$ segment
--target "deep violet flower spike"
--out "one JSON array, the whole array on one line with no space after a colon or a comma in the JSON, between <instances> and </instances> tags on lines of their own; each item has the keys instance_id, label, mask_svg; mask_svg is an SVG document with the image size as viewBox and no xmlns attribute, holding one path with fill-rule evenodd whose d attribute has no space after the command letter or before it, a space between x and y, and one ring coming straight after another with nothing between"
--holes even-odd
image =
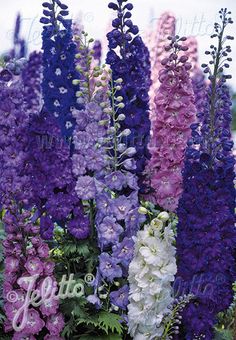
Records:
<instances>
[{"instance_id":1,"label":"deep violet flower spike","mask_svg":"<svg viewBox=\"0 0 236 340\"><path fill-rule=\"evenodd\" d=\"M26 57L27 47L26 43L24 39L20 37L21 21L21 17L19 13L18 12L16 19L14 31L13 36L13 47L4 57L6 61L9 61L15 59L15 60Z\"/></svg>"},{"instance_id":2,"label":"deep violet flower spike","mask_svg":"<svg viewBox=\"0 0 236 340\"><path fill-rule=\"evenodd\" d=\"M183 339L203 338L209 340L214 337L214 328L217 318L217 314L227 309L233 301L233 294L232 285L236 278L235 261L236 239L235 218L234 211L236 198L234 184L235 175L234 168L235 162L232 152L232 143L230 130L231 118L231 101L228 87L225 83L225 78L220 64L225 50L230 50L225 44L224 32L227 25L231 23L227 9L221 9L221 24L216 23L213 38L217 38L217 47L213 49L214 53L209 53L210 57L214 60L214 64L210 64L208 68L210 73L210 84L205 93L205 103L203 112L199 116L199 124L192 124L192 135L186 151L186 157L183 175L183 192L177 212L179 221L177 228L177 243L178 269L175 285L176 291L181 295L180 287L186 287L185 293L189 292L195 294L196 302L187 306L183 314L183 329L178 338ZM210 291L205 287L211 287Z\"/></svg>"},{"instance_id":3,"label":"deep violet flower spike","mask_svg":"<svg viewBox=\"0 0 236 340\"><path fill-rule=\"evenodd\" d=\"M36 114L40 111L42 104L42 92L41 88L42 72L43 71L42 66L42 52L32 52L30 55L28 60L23 70L22 74L22 78L24 86L24 95L26 99L26 105L28 110L30 114Z\"/></svg>"},{"instance_id":4,"label":"deep violet flower spike","mask_svg":"<svg viewBox=\"0 0 236 340\"><path fill-rule=\"evenodd\" d=\"M14 34L14 41L18 41L19 37L20 30L21 26L21 17L19 13L18 14L16 20Z\"/></svg>"},{"instance_id":5,"label":"deep violet flower spike","mask_svg":"<svg viewBox=\"0 0 236 340\"><path fill-rule=\"evenodd\" d=\"M111 66L113 81L123 78L122 89L118 94L124 98L124 106L118 109L120 114L125 114L126 118L121 123L122 128L130 128L131 134L125 138L126 145L136 147L136 154L134 158L136 162L136 168L134 171L139 177L140 181L141 191L144 191L145 187L143 183L142 173L145 167L146 163L150 156L147 146L150 134L149 105L149 98L148 94L151 82L150 77L150 66L149 53L147 48L143 42L140 36L136 36L138 29L130 20L125 24L126 20L121 19L125 17L131 18L132 4L126 4L126 1L118 1L118 3L110 3L109 7L117 11L117 18L113 20L112 24L114 29L107 34L109 45L106 62Z\"/></svg>"},{"instance_id":6,"label":"deep violet flower spike","mask_svg":"<svg viewBox=\"0 0 236 340\"><path fill-rule=\"evenodd\" d=\"M42 225L41 233L43 233L44 238L50 238L52 234L54 224L59 222L61 226L67 226L69 232L78 239L84 238L85 234L89 234L90 227L85 223L82 205L75 191L76 180L73 175L72 170L72 160L70 156L70 148L61 137L60 130L56 121L56 118L49 114L43 111L38 115L32 115L30 123L30 153L29 157L32 168L32 186L34 193L34 201L38 210L41 214L45 212L46 216L50 217L50 224L48 218L46 224ZM81 220L81 225L77 222ZM47 181L45 186L45 177Z\"/></svg>"},{"instance_id":7,"label":"deep violet flower spike","mask_svg":"<svg viewBox=\"0 0 236 340\"><path fill-rule=\"evenodd\" d=\"M71 80L80 78L80 76L75 69L75 62L76 46L73 41L72 24L70 20L65 20L63 17L67 15L67 11L63 10L56 14L56 8L55 5L51 11L51 19L43 17L41 22L50 24L44 27L42 35L43 43L43 80L42 85L44 104L45 110L56 118L60 126L62 134L67 140L71 138L75 124L75 120L72 115L72 109L82 109L82 107L76 100L76 92L80 89L79 85L73 85ZM63 5L59 2L55 2L61 7Z\"/></svg>"}]
</instances>

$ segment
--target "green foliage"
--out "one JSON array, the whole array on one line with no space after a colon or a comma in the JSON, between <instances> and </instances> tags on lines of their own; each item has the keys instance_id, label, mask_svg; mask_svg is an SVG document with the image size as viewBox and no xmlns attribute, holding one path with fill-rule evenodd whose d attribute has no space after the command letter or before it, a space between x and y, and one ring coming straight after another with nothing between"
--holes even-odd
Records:
<instances>
[{"instance_id":1,"label":"green foliage","mask_svg":"<svg viewBox=\"0 0 236 340\"><path fill-rule=\"evenodd\" d=\"M215 328L215 339L213 340L233 340L233 334L234 320L236 308L236 281L233 285L234 296L234 300L230 307L227 310L223 312L218 314L218 322Z\"/></svg>"},{"instance_id":2,"label":"green foliage","mask_svg":"<svg viewBox=\"0 0 236 340\"><path fill-rule=\"evenodd\" d=\"M121 323L121 318L119 315L109 312L103 311L99 314L98 319L99 323L99 327L103 327L103 328L107 334L110 330L114 333L115 332L121 335L123 330L123 327Z\"/></svg>"},{"instance_id":3,"label":"green foliage","mask_svg":"<svg viewBox=\"0 0 236 340\"><path fill-rule=\"evenodd\" d=\"M63 336L67 339L88 339L93 338L107 340L111 339L116 340L122 339L124 328L121 322L121 317L118 315L110 312L100 311L89 311L85 301L85 299L80 299L79 303L75 300L64 303L62 307L62 312L67 316L71 316L65 327L63 332ZM76 334L80 334L80 337L75 336Z\"/></svg>"},{"instance_id":4,"label":"green foliage","mask_svg":"<svg viewBox=\"0 0 236 340\"><path fill-rule=\"evenodd\" d=\"M233 340L233 334L231 330L227 330L228 329L224 330L219 330L217 331L215 336L214 339L215 340Z\"/></svg>"},{"instance_id":5,"label":"green foliage","mask_svg":"<svg viewBox=\"0 0 236 340\"><path fill-rule=\"evenodd\" d=\"M122 340L122 337L120 335L114 334L109 334L111 335L96 336L96 340ZM95 339L94 336L86 335L79 337L79 340L93 340Z\"/></svg>"},{"instance_id":6,"label":"green foliage","mask_svg":"<svg viewBox=\"0 0 236 340\"><path fill-rule=\"evenodd\" d=\"M108 335L110 334L108 333L116 333L120 336L123 332L123 327L120 321L121 321L121 317L119 315L109 312L103 311L99 312L99 313L87 316L86 318L80 317L79 318L77 322L77 325L85 324L84 325L88 326L95 331L98 330L102 331Z\"/></svg>"}]
</instances>

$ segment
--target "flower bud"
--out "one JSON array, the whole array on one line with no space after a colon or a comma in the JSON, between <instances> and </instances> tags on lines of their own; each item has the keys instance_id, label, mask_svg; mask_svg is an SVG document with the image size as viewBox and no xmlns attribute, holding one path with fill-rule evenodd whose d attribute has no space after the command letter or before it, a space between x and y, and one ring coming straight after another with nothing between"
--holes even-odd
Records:
<instances>
[{"instance_id":1,"label":"flower bud","mask_svg":"<svg viewBox=\"0 0 236 340\"><path fill-rule=\"evenodd\" d=\"M159 219L164 222L166 222L170 217L168 213L164 211L162 212L158 215L158 219Z\"/></svg>"},{"instance_id":2,"label":"flower bud","mask_svg":"<svg viewBox=\"0 0 236 340\"><path fill-rule=\"evenodd\" d=\"M150 222L152 223L150 223L152 227L158 228L162 228L163 227L163 223L159 218L155 218Z\"/></svg>"},{"instance_id":3,"label":"flower bud","mask_svg":"<svg viewBox=\"0 0 236 340\"><path fill-rule=\"evenodd\" d=\"M182 56L181 56L179 60L181 63L185 63L188 59L188 56L184 55Z\"/></svg>"},{"instance_id":4,"label":"flower bud","mask_svg":"<svg viewBox=\"0 0 236 340\"><path fill-rule=\"evenodd\" d=\"M117 78L119 79L115 80L115 83L121 84L123 81L123 79L121 78Z\"/></svg>"},{"instance_id":5,"label":"flower bud","mask_svg":"<svg viewBox=\"0 0 236 340\"><path fill-rule=\"evenodd\" d=\"M107 105L107 103L105 102L101 102L100 105L101 108L105 108Z\"/></svg>"},{"instance_id":6,"label":"flower bud","mask_svg":"<svg viewBox=\"0 0 236 340\"><path fill-rule=\"evenodd\" d=\"M98 125L101 126L106 126L108 124L109 120L102 120L98 122Z\"/></svg>"},{"instance_id":7,"label":"flower bud","mask_svg":"<svg viewBox=\"0 0 236 340\"><path fill-rule=\"evenodd\" d=\"M131 134L131 130L130 129L126 129L124 130L120 133L119 137L123 136L127 136L126 137L130 135Z\"/></svg>"},{"instance_id":8,"label":"flower bud","mask_svg":"<svg viewBox=\"0 0 236 340\"><path fill-rule=\"evenodd\" d=\"M121 96L119 96L115 99L120 102L123 100L123 97Z\"/></svg>"},{"instance_id":9,"label":"flower bud","mask_svg":"<svg viewBox=\"0 0 236 340\"><path fill-rule=\"evenodd\" d=\"M123 164L124 168L127 170L135 170L136 168L136 163L134 159L129 158L129 159L124 160L122 164Z\"/></svg>"},{"instance_id":10,"label":"flower bud","mask_svg":"<svg viewBox=\"0 0 236 340\"><path fill-rule=\"evenodd\" d=\"M125 155L126 155L130 157L131 157L136 154L136 149L134 147L130 147L128 148L127 148L125 152L124 151Z\"/></svg>"},{"instance_id":11,"label":"flower bud","mask_svg":"<svg viewBox=\"0 0 236 340\"><path fill-rule=\"evenodd\" d=\"M110 129L109 127L108 133L111 134L115 133L116 131L117 130L113 127L111 127Z\"/></svg>"},{"instance_id":12,"label":"flower bud","mask_svg":"<svg viewBox=\"0 0 236 340\"><path fill-rule=\"evenodd\" d=\"M141 206L142 207L139 207L138 211L141 215L142 214L146 215L148 212L148 211L145 207Z\"/></svg>"},{"instance_id":13,"label":"flower bud","mask_svg":"<svg viewBox=\"0 0 236 340\"><path fill-rule=\"evenodd\" d=\"M80 66L78 64L76 67L76 71L81 72L82 70Z\"/></svg>"},{"instance_id":14,"label":"flower bud","mask_svg":"<svg viewBox=\"0 0 236 340\"><path fill-rule=\"evenodd\" d=\"M123 107L124 109L125 105L124 103L119 103L117 106L117 107L122 109Z\"/></svg>"},{"instance_id":15,"label":"flower bud","mask_svg":"<svg viewBox=\"0 0 236 340\"><path fill-rule=\"evenodd\" d=\"M79 91L76 92L76 97L82 97L83 96L83 92Z\"/></svg>"},{"instance_id":16,"label":"flower bud","mask_svg":"<svg viewBox=\"0 0 236 340\"><path fill-rule=\"evenodd\" d=\"M125 120L126 116L124 114L120 114L117 119L120 121L121 121Z\"/></svg>"},{"instance_id":17,"label":"flower bud","mask_svg":"<svg viewBox=\"0 0 236 340\"><path fill-rule=\"evenodd\" d=\"M103 112L107 114L111 114L112 113L112 109L108 107L106 108L104 108Z\"/></svg>"},{"instance_id":18,"label":"flower bud","mask_svg":"<svg viewBox=\"0 0 236 340\"><path fill-rule=\"evenodd\" d=\"M117 149L120 153L124 152L126 148L126 144L122 143L120 143L119 145L118 143Z\"/></svg>"},{"instance_id":19,"label":"flower bud","mask_svg":"<svg viewBox=\"0 0 236 340\"><path fill-rule=\"evenodd\" d=\"M80 80L78 79L74 79L72 82L73 85L78 85L80 82Z\"/></svg>"},{"instance_id":20,"label":"flower bud","mask_svg":"<svg viewBox=\"0 0 236 340\"><path fill-rule=\"evenodd\" d=\"M83 97L80 97L75 101L79 104L84 104L84 100Z\"/></svg>"}]
</instances>

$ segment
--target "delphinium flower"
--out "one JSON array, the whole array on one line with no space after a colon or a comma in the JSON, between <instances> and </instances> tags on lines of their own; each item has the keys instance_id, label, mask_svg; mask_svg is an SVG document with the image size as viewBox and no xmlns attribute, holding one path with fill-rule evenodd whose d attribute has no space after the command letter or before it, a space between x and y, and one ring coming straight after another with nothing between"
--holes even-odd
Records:
<instances>
[{"instance_id":1,"label":"delphinium flower","mask_svg":"<svg viewBox=\"0 0 236 340\"><path fill-rule=\"evenodd\" d=\"M16 204L8 205L8 209L3 219L4 224L7 236L3 243L4 247L5 264L3 290L4 304L4 308L7 319L5 323L5 328L6 332L13 332L12 340L25 339L36 339L42 330L44 335L44 339L54 335L56 339L61 339L60 334L64 326L63 315L58 311L59 305L58 300L51 295L53 289L57 290L56 282L53 274L54 268L54 263L49 260L49 246L39 237L39 226L34 225L31 221L31 213L28 211L20 211ZM50 295L47 294L41 304L36 307L31 305L23 318L23 306L26 300L29 289L34 290L38 290L42 293L42 285L45 278L51 282ZM60 322L53 328L54 321L55 317L60 317ZM13 328L14 322L19 328ZM17 314L21 309L21 313Z\"/></svg>"},{"instance_id":2,"label":"delphinium flower","mask_svg":"<svg viewBox=\"0 0 236 340\"><path fill-rule=\"evenodd\" d=\"M12 322L15 314L23 305L26 294L27 287L24 280L22 282L18 281L28 276L39 275L38 280L39 281L48 275L52 276L53 270L53 264L48 262L49 254L49 248L39 236L39 227L31 223L31 213L25 209L31 209L34 199L34 193L32 189L32 173L30 173L28 129L29 121L29 113L25 104L24 95L24 87L20 80L16 81L5 73L5 77L0 82L0 113L1 118L0 127L1 136L0 140L1 160L1 181L0 183L1 201L4 211L4 223L6 234L6 240L4 241L5 255L4 284L4 296L5 302L4 307L8 321L6 323L6 331L12 331ZM55 314L58 308L58 302L54 301L51 306L51 301L48 305L43 305L37 310L30 308L27 320L24 330L14 332L13 339L21 339L25 336L29 335L38 334L44 326L44 322L38 311L41 311L44 317ZM18 296L17 300L13 301L9 300L11 295ZM58 327L58 336L61 330Z\"/></svg>"},{"instance_id":3,"label":"delphinium flower","mask_svg":"<svg viewBox=\"0 0 236 340\"><path fill-rule=\"evenodd\" d=\"M5 64L5 68L11 72L16 78L21 75L21 74L25 67L27 63L27 59L23 57L19 59L11 59Z\"/></svg>"},{"instance_id":4,"label":"delphinium flower","mask_svg":"<svg viewBox=\"0 0 236 340\"><path fill-rule=\"evenodd\" d=\"M93 43L94 58L96 62L97 60L98 65L101 65L102 49L102 45L100 40L95 40L94 45Z\"/></svg>"},{"instance_id":5,"label":"delphinium flower","mask_svg":"<svg viewBox=\"0 0 236 340\"><path fill-rule=\"evenodd\" d=\"M122 141L122 138L130 134L130 130L121 128L120 122L125 118L124 115L119 113L119 107L123 106L122 97L116 94L119 90L123 79L117 79L113 84L112 80L109 92L110 100L109 97L100 104L104 113L108 114L110 118L107 122L107 133L104 139L104 147L106 147L106 156L107 162L105 167L101 171L96 173L97 190L96 197L96 209L95 224L100 252L96 283L94 286L94 291L93 302L102 309L104 296L108 299L108 304L113 310L118 311L122 314L126 309L128 301L128 294L127 279L129 264L133 255L133 244L132 236L136 235L141 223L145 221L145 217L139 213L138 191L137 176L131 172L135 167L136 163L133 157L135 153L135 148L126 146Z\"/></svg>"},{"instance_id":6,"label":"delphinium flower","mask_svg":"<svg viewBox=\"0 0 236 340\"><path fill-rule=\"evenodd\" d=\"M44 106L39 115L31 115L30 124L30 171L32 175L32 184L34 196L34 203L37 208L37 213L38 217L42 217L41 226L41 235L46 239L52 238L55 223L60 226L67 229L75 238L82 239L87 238L90 232L89 218L84 212L82 204L75 191L76 179L73 174L72 167L71 152L74 146L69 138L65 144L65 140L61 136L61 128L63 134L67 137L71 136L73 129L72 123L76 121L72 116L72 110L81 107L76 101L76 92L79 88L78 84L73 86L72 81L74 77L79 75L75 70L75 56L76 46L73 41L71 30L71 22L64 18L67 14L67 6L63 4L58 0L53 0L52 3L47 2L43 3L45 17L41 18L41 22L45 25L43 33L43 65L44 69L43 73L44 77L42 83ZM59 23L61 22L65 29L61 29ZM59 8L59 13L56 13L55 7Z\"/></svg>"},{"instance_id":7,"label":"delphinium flower","mask_svg":"<svg viewBox=\"0 0 236 340\"><path fill-rule=\"evenodd\" d=\"M77 48L76 61L76 68L80 74L80 91L86 93L88 89L83 87L83 81L90 84L90 88L91 93L94 86L95 79L93 79L93 75L91 73L91 69L97 66L101 66L101 44L99 40L94 41L92 38L88 38L88 34L81 28L76 27L75 25L74 34L75 32L74 39ZM88 80L88 74L91 77ZM81 97L79 101L81 101Z\"/></svg>"},{"instance_id":8,"label":"delphinium flower","mask_svg":"<svg viewBox=\"0 0 236 340\"><path fill-rule=\"evenodd\" d=\"M85 104L85 110L77 110L73 112L75 118L77 123L74 133L74 146L75 150L72 158L73 162L73 172L77 179L75 191L80 199L85 200L95 199L97 191L94 174L101 171L105 167L106 163L105 150L100 141L106 135L106 128L98 123L107 118L107 115L103 113L102 109L96 99L96 94L89 102Z\"/></svg>"},{"instance_id":9,"label":"delphinium flower","mask_svg":"<svg viewBox=\"0 0 236 340\"><path fill-rule=\"evenodd\" d=\"M144 226L144 229L138 232L136 237L133 238L135 243L134 249L134 256L129 267L129 282L130 286L128 312L128 320L129 332L134 339L159 339L164 333L164 321L167 315L171 314L170 306L174 299L172 285L177 269L175 255L176 251L174 245L174 233L167 213L162 212L148 224Z\"/></svg>"},{"instance_id":10,"label":"delphinium flower","mask_svg":"<svg viewBox=\"0 0 236 340\"><path fill-rule=\"evenodd\" d=\"M183 42L183 45L188 47L188 50L183 52L183 54L185 54L189 57L188 62L190 62L192 66L191 71L190 69L190 74L192 82L193 90L195 98L195 104L197 111L197 112L201 112L204 108L204 104L205 92L207 84L204 74L199 64L198 55L198 43L196 38L191 36L186 38L188 39L187 40Z\"/></svg>"},{"instance_id":11,"label":"delphinium flower","mask_svg":"<svg viewBox=\"0 0 236 340\"><path fill-rule=\"evenodd\" d=\"M41 82L42 78L42 56L41 52L36 52L36 51L31 53L29 57L26 65L22 73L22 78L24 86L24 96L26 104L30 114L36 114L40 112L42 104Z\"/></svg>"},{"instance_id":12,"label":"delphinium flower","mask_svg":"<svg viewBox=\"0 0 236 340\"><path fill-rule=\"evenodd\" d=\"M235 264L235 253L236 235L234 211L235 204L234 171L235 162L232 153L233 144L230 133L231 113L231 102L228 88L225 82L232 76L225 74L229 66L231 48L226 42L233 39L230 35L225 35L225 29L227 25L233 23L229 12L225 9L220 9L221 24L215 22L215 31L211 38L217 38L217 47L211 44L210 51L205 52L211 59L209 65L203 63L204 72L209 75L210 85L206 92L204 110L198 113L200 123L192 125L192 136L189 141L186 151L186 159L183 174L183 192L177 212L179 220L177 228L177 245L178 267L177 279L181 287L185 287L186 293L190 292L195 295L196 301L188 306L183 313L183 328L179 339L213 339L214 326L216 322L218 313L228 308L233 299L232 284L236 279Z\"/></svg>"},{"instance_id":13,"label":"delphinium flower","mask_svg":"<svg viewBox=\"0 0 236 340\"><path fill-rule=\"evenodd\" d=\"M76 44L76 53L77 51L75 63L76 63L76 69L79 71L80 75L80 91L84 91L83 85L81 83L82 81L86 81L86 72L89 72L91 65L92 56L91 51L91 44L93 41L93 39L87 39L88 35L88 33L83 30L78 30L74 30L78 33L74 34L74 40ZM90 58L88 57L89 55L90 53Z\"/></svg>"},{"instance_id":14,"label":"delphinium flower","mask_svg":"<svg viewBox=\"0 0 236 340\"><path fill-rule=\"evenodd\" d=\"M20 37L21 25L21 21L22 21L20 13L18 13L16 18L13 36L13 47L9 52L4 55L4 60L7 62L11 60L17 60L23 58L25 58L27 53L27 47L26 43L24 39Z\"/></svg>"},{"instance_id":15,"label":"delphinium flower","mask_svg":"<svg viewBox=\"0 0 236 340\"><path fill-rule=\"evenodd\" d=\"M182 41L186 41L186 37L180 38L177 36L170 38L170 43L166 48L169 53L169 57L164 58L162 61L163 68L159 71L159 79L161 84L155 98L156 112L156 118L153 127L153 134L150 146L152 157L148 165L147 171L151 171L151 186L153 190L153 199L155 203L168 210L173 211L177 208L179 198L182 191L182 169L186 144L191 132L190 126L195 120L196 111L194 103L194 96L189 71L191 68L191 64L187 62L188 57L184 55L179 56L180 51L186 51L187 47L182 45Z\"/></svg>"},{"instance_id":16,"label":"delphinium flower","mask_svg":"<svg viewBox=\"0 0 236 340\"><path fill-rule=\"evenodd\" d=\"M170 12L163 12L157 22L156 30L153 32L151 41L149 43L151 51L152 51L150 55L152 76L152 83L149 94L150 96L150 117L151 121L155 119L156 115L155 114L155 105L154 101L155 97L155 94L158 89L160 85L159 78L159 73L162 68L161 62L164 58L168 56L168 51L165 50L166 42L168 36L175 36L176 21L175 16Z\"/></svg>"},{"instance_id":17,"label":"delphinium flower","mask_svg":"<svg viewBox=\"0 0 236 340\"><path fill-rule=\"evenodd\" d=\"M194 300L194 295L192 294L187 294L189 295L184 294L184 295L174 299L172 303L168 306L169 311L165 316L163 321L164 329L161 339L164 340L168 340L175 339L176 335L178 335L180 331L180 327L182 323L182 313L188 304Z\"/></svg>"},{"instance_id":18,"label":"delphinium flower","mask_svg":"<svg viewBox=\"0 0 236 340\"><path fill-rule=\"evenodd\" d=\"M73 174L73 164L70 155L70 146L61 138L60 129L57 125L56 118L43 111L38 115L33 115L31 119L30 142L30 162L32 178L34 198L34 203L37 207L39 216L43 216L47 219L41 223L41 234L47 239L52 237L55 222L62 227L67 227L70 233L78 239L84 239L89 235L90 229L88 216L84 214L82 205L75 191L76 182L76 178Z\"/></svg>"},{"instance_id":19,"label":"delphinium flower","mask_svg":"<svg viewBox=\"0 0 236 340\"><path fill-rule=\"evenodd\" d=\"M82 17L80 16L78 17L74 20L72 21L73 37L76 38L77 36L81 36L81 34L84 30L84 26L82 21ZM74 40L77 45L77 42L75 38ZM78 44L77 47L77 51L79 47L79 46Z\"/></svg>"},{"instance_id":20,"label":"delphinium flower","mask_svg":"<svg viewBox=\"0 0 236 340\"><path fill-rule=\"evenodd\" d=\"M188 49L182 53L188 57L188 62L190 62L192 67L191 66L190 72L191 78L199 68L198 53L198 43L196 38L192 36L190 36L183 42L183 46L187 46L188 48Z\"/></svg>"},{"instance_id":21,"label":"delphinium flower","mask_svg":"<svg viewBox=\"0 0 236 340\"><path fill-rule=\"evenodd\" d=\"M79 84L81 90L76 92L76 96L78 97L77 101L82 104L89 102L99 86L97 88L96 83L104 87L105 87L105 70L99 67L98 63L94 57L94 51L92 45L94 38L88 38L88 33L82 30L80 33L74 36L74 39L77 45L77 49L78 53L76 55L76 68L80 75L79 79L74 79L73 82L74 86ZM103 79L100 78L103 77Z\"/></svg>"},{"instance_id":22,"label":"delphinium flower","mask_svg":"<svg viewBox=\"0 0 236 340\"><path fill-rule=\"evenodd\" d=\"M20 37L21 23L21 17L19 13L18 14L16 20L14 33L13 37L14 47L12 51L12 57L18 59L25 57L27 52L27 48L26 43L24 39Z\"/></svg>"},{"instance_id":23,"label":"delphinium flower","mask_svg":"<svg viewBox=\"0 0 236 340\"><path fill-rule=\"evenodd\" d=\"M13 37L13 47L10 51L3 55L3 59L4 67L12 73L16 77L20 75L25 66L27 62L26 55L27 51L26 44L24 39L20 38L21 21L21 17L18 13L16 20L14 32Z\"/></svg>"},{"instance_id":24,"label":"delphinium flower","mask_svg":"<svg viewBox=\"0 0 236 340\"><path fill-rule=\"evenodd\" d=\"M149 108L149 96L148 94L151 83L150 76L150 66L149 53L147 48L138 34L139 30L137 26L132 23L131 16L132 4L125 1L117 1L118 3L113 2L109 3L109 7L117 12L117 17L112 22L113 30L107 34L109 45L106 62L111 66L113 80L123 78L122 89L118 91L118 95L123 96L124 106L119 108L119 114L125 114L125 119L120 122L123 129L127 128L131 130L130 136L125 136L124 141L130 147L136 147L136 152L134 159L138 165L134 171L140 178L140 182L141 190L145 188L142 184L142 173L145 167L146 162L150 157L147 145L149 141L150 131Z\"/></svg>"},{"instance_id":25,"label":"delphinium flower","mask_svg":"<svg viewBox=\"0 0 236 340\"><path fill-rule=\"evenodd\" d=\"M75 68L75 63L76 45L73 40L72 27L72 21L64 18L68 15L67 7L58 0L50 0L52 1L43 3L44 9L44 17L42 17L40 21L44 24L42 36L43 44L43 78L42 87L45 110L55 116L61 128L62 135L68 138L72 137L75 121L72 115L72 111L74 108L79 109L83 107L76 100L75 92L79 89L79 85L76 86L72 85L72 79L79 76Z\"/></svg>"},{"instance_id":26,"label":"delphinium flower","mask_svg":"<svg viewBox=\"0 0 236 340\"><path fill-rule=\"evenodd\" d=\"M13 77L8 70L2 70L0 78L0 165L0 200L2 204L7 206L10 201L20 201L24 205L28 205L32 198L32 191L30 177L27 175L29 166L28 159L28 133L29 113L27 112L23 94L24 87L20 81L13 81Z\"/></svg>"},{"instance_id":27,"label":"delphinium flower","mask_svg":"<svg viewBox=\"0 0 236 340\"><path fill-rule=\"evenodd\" d=\"M106 135L107 128L106 127L109 118L100 105L101 101L103 102L106 96L106 90L107 86L105 72L101 67L93 67L93 55L90 46L94 39L88 39L88 33L82 32L80 36L74 37L79 44L79 52L76 56L77 60L77 68L79 69L81 77L73 80L73 85L80 84L80 91L77 91L76 96L84 104L84 109L80 110L73 110L73 115L76 121L76 126L73 135L74 152L72 157L73 167L73 172L76 179L76 193L81 200L90 200L92 205L97 193L96 180L96 174L102 171L106 165L106 151L103 145L103 139Z\"/></svg>"},{"instance_id":28,"label":"delphinium flower","mask_svg":"<svg viewBox=\"0 0 236 340\"><path fill-rule=\"evenodd\" d=\"M197 68L195 73L192 76L192 85L194 93L195 100L195 104L197 111L197 118L199 117L204 110L205 102L205 95L207 87L207 82L204 74L200 68Z\"/></svg>"}]
</instances>

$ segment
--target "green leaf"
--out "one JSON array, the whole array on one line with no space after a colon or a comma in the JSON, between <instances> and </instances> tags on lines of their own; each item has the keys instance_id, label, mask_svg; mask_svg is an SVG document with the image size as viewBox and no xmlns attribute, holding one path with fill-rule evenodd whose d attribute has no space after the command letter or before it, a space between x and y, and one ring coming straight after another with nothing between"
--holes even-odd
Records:
<instances>
[{"instance_id":1,"label":"green leaf","mask_svg":"<svg viewBox=\"0 0 236 340\"><path fill-rule=\"evenodd\" d=\"M69 336L72 335L75 330L75 326L73 320L74 319L70 319L66 326L64 328L62 334L62 336L68 338L68 339L72 338Z\"/></svg>"},{"instance_id":2,"label":"green leaf","mask_svg":"<svg viewBox=\"0 0 236 340\"><path fill-rule=\"evenodd\" d=\"M89 256L90 254L90 250L87 243L82 243L84 244L79 244L77 248L77 253L81 256L85 257L85 258Z\"/></svg>"},{"instance_id":3,"label":"green leaf","mask_svg":"<svg viewBox=\"0 0 236 340\"><path fill-rule=\"evenodd\" d=\"M95 328L99 328L99 323L98 316L96 315L91 315L86 318L81 317L77 320L76 324L78 325L82 324L86 324L88 326L94 326Z\"/></svg>"},{"instance_id":4,"label":"green leaf","mask_svg":"<svg viewBox=\"0 0 236 340\"><path fill-rule=\"evenodd\" d=\"M62 250L63 249L65 255L68 256L72 254L76 253L77 248L76 244L71 243L69 244L68 244L64 246L63 246Z\"/></svg>"},{"instance_id":5,"label":"green leaf","mask_svg":"<svg viewBox=\"0 0 236 340\"><path fill-rule=\"evenodd\" d=\"M233 335L231 331L226 329L227 330L218 330L215 336L214 340L233 340Z\"/></svg>"},{"instance_id":6,"label":"green leaf","mask_svg":"<svg viewBox=\"0 0 236 340\"><path fill-rule=\"evenodd\" d=\"M108 333L109 335L109 331L112 331L112 333L117 333L120 335L121 335L123 331L123 327L121 323L120 324L121 318L119 315L112 313L107 312L105 311L100 312L98 318L99 322L99 326L103 328L107 335Z\"/></svg>"},{"instance_id":7,"label":"green leaf","mask_svg":"<svg viewBox=\"0 0 236 340\"><path fill-rule=\"evenodd\" d=\"M87 310L85 306L85 304L81 303L76 303L74 308L73 311L74 316L77 317L86 319L88 316Z\"/></svg>"},{"instance_id":8,"label":"green leaf","mask_svg":"<svg viewBox=\"0 0 236 340\"><path fill-rule=\"evenodd\" d=\"M69 316L73 314L74 316L79 317L86 319L88 315L87 312L87 300L83 297L79 298L67 299L61 302L61 309L64 314Z\"/></svg>"},{"instance_id":9,"label":"green leaf","mask_svg":"<svg viewBox=\"0 0 236 340\"><path fill-rule=\"evenodd\" d=\"M116 334L108 334L110 335L96 336L98 335L94 336L88 335L82 335L80 338L79 336L79 340L95 340L93 339L100 340L122 340L122 337L120 335Z\"/></svg>"}]
</instances>

